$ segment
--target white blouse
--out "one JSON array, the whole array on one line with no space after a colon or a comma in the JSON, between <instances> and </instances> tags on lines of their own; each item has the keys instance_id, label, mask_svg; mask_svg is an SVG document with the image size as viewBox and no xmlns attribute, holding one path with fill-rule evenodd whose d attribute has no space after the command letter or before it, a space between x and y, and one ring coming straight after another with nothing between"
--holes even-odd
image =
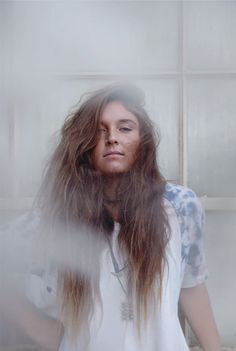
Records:
<instances>
[{"instance_id":1,"label":"white blouse","mask_svg":"<svg viewBox=\"0 0 236 351\"><path fill-rule=\"evenodd\" d=\"M140 335L132 318L132 311L127 303L126 288L126 264L119 250L118 245L119 224L115 223L114 231L109 245L107 244L102 254L100 270L100 289L102 305L96 304L90 325L89 336L86 332L81 334L76 343L71 343L69 333L66 329L60 347L59 351L174 351L185 351L189 350L178 319L178 302L181 288L192 287L205 281L207 274L203 245L203 227L204 215L199 201L194 193L189 189L167 183L165 195L165 207L168 214L170 229L170 238L167 248L167 263L163 279L163 289L161 305L153 302L149 310L147 322L141 324L141 330ZM48 270L38 270L33 267L27 279L27 294L29 299L38 307L42 309L50 316L60 318L56 302L57 279L55 272ZM34 219L34 225L31 217L29 226L29 218L15 228L15 233L19 233L24 226L29 229L24 232L25 237L32 234L33 228L38 226L40 220ZM119 275L115 274L114 259L120 270ZM155 288L158 289L158 282Z\"/></svg>"}]
</instances>

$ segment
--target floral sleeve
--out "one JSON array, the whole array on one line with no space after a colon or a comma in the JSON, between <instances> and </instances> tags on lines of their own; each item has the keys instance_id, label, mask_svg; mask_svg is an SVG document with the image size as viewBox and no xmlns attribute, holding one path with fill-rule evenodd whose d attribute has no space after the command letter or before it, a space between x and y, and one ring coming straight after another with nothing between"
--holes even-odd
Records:
<instances>
[{"instance_id":1,"label":"floral sleeve","mask_svg":"<svg viewBox=\"0 0 236 351\"><path fill-rule=\"evenodd\" d=\"M166 192L169 200L174 206L176 211L180 226L182 243L181 248L181 254L182 260L181 264L182 282L182 288L188 288L202 283L208 278L208 272L206 264L204 248L204 237L203 233L205 216L199 199L193 191L185 187L168 184Z\"/></svg>"}]
</instances>

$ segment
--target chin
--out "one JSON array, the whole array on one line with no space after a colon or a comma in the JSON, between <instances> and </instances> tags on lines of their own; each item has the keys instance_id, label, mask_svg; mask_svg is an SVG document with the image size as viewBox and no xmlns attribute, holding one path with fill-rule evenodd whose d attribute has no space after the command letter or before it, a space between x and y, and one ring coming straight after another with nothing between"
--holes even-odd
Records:
<instances>
[{"instance_id":1,"label":"chin","mask_svg":"<svg viewBox=\"0 0 236 351\"><path fill-rule=\"evenodd\" d=\"M106 175L117 175L126 173L130 170L125 168L119 167L113 167L115 168L103 169L105 170L100 170L101 172L102 173Z\"/></svg>"},{"instance_id":2,"label":"chin","mask_svg":"<svg viewBox=\"0 0 236 351\"><path fill-rule=\"evenodd\" d=\"M111 170L104 172L104 174L109 175L116 175L123 174L127 172L126 170Z\"/></svg>"}]
</instances>

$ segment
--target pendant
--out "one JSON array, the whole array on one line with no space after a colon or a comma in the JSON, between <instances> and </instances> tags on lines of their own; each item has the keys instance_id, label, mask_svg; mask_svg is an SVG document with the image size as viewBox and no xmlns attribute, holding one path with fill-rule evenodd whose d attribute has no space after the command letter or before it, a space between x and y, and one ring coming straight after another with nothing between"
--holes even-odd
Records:
<instances>
[{"instance_id":1,"label":"pendant","mask_svg":"<svg viewBox=\"0 0 236 351\"><path fill-rule=\"evenodd\" d=\"M133 310L132 304L128 301L123 301L121 304L121 317L122 321L132 321L134 319Z\"/></svg>"}]
</instances>

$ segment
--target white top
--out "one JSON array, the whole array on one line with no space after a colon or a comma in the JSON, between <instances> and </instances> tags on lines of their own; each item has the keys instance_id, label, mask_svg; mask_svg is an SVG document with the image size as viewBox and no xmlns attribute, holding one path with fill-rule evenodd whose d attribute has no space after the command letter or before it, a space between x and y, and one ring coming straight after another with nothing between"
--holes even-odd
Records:
<instances>
[{"instance_id":1,"label":"white top","mask_svg":"<svg viewBox=\"0 0 236 351\"><path fill-rule=\"evenodd\" d=\"M121 304L127 299L117 279L113 274L114 269L109 248L105 249L102 260L101 267L101 275L100 286L103 308L103 314L101 324L99 309L95 309L90 331L90 336L89 351L166 351L183 351L188 350L188 348L179 323L178 316L178 301L181 284L181 245L179 225L173 208L169 206L168 210L171 232L175 233L168 244L167 255L169 267L169 273L166 269L163 282L163 298L161 308L155 307L151 309L152 313L149 317L147 324L142 327L142 332L141 337L138 336L136 327L133 321L128 321L122 320L121 311ZM82 341L75 346L71 345L68 336L65 335L60 347L60 351L84 351ZM117 237L120 225L116 224L112 242L113 251L119 266L122 267L124 263L118 253L117 246ZM125 269L120 276L125 287Z\"/></svg>"},{"instance_id":2,"label":"white top","mask_svg":"<svg viewBox=\"0 0 236 351\"><path fill-rule=\"evenodd\" d=\"M207 273L202 245L202 230L203 214L201 206L195 194L187 188L168 184L165 193L165 204L169 220L171 235L167 248L168 267L164 271L162 301L161 306L153 305L148 316L147 323L142 325L140 337L133 320L124 320L121 310L127 299L123 290L125 286L126 268L119 275L122 285L114 274L114 266L109 245L104 249L101 261L100 289L102 302L102 314L100 306L96 305L90 326L90 335L89 342L85 349L86 339L85 335L81 336L76 345L71 343L66 329L59 351L174 351L185 351L189 350L178 319L178 302L181 287L190 287L202 283L206 279ZM46 271L38 275L31 275L28 282L28 296L37 306L45 310L47 314L54 316L58 315L55 302L56 288L56 278L54 273ZM125 267L125 263L118 249L117 239L120 224L116 223L112 237L111 246L119 268Z\"/></svg>"}]
</instances>

